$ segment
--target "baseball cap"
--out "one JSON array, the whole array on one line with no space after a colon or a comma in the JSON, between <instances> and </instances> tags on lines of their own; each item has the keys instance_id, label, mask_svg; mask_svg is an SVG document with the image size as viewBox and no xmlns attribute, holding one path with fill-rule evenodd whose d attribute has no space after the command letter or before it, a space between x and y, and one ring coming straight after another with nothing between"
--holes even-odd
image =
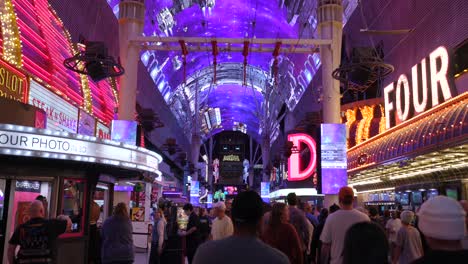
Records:
<instances>
[{"instance_id":1,"label":"baseball cap","mask_svg":"<svg viewBox=\"0 0 468 264\"><path fill-rule=\"evenodd\" d=\"M254 223L258 221L262 218L263 214L263 202L260 196L254 191L245 191L238 194L234 199L232 205L232 209L231 213L233 221L239 223Z\"/></svg>"},{"instance_id":2,"label":"baseball cap","mask_svg":"<svg viewBox=\"0 0 468 264\"><path fill-rule=\"evenodd\" d=\"M352 197L354 197L354 192L352 188L347 186L345 186L340 188L338 196L339 196L339 199L343 199L343 198L351 196Z\"/></svg>"},{"instance_id":3,"label":"baseball cap","mask_svg":"<svg viewBox=\"0 0 468 264\"><path fill-rule=\"evenodd\" d=\"M460 240L464 238L466 230L465 221L465 211L457 201L451 198L444 196L437 196L422 204L422 205L418 213L419 219L419 228L425 236L443 240Z\"/></svg>"}]
</instances>

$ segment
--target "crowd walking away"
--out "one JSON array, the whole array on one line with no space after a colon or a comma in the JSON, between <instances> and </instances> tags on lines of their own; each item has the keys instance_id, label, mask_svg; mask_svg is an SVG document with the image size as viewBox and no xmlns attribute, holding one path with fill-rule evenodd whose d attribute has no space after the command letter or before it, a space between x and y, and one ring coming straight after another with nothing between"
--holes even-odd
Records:
<instances>
[{"instance_id":1,"label":"crowd walking away","mask_svg":"<svg viewBox=\"0 0 468 264\"><path fill-rule=\"evenodd\" d=\"M416 213L410 210L395 210L380 212L372 208L355 208L355 195L351 187L342 187L338 194L338 203L326 208L299 199L295 193L290 193L281 201L265 203L256 191L242 191L232 200L215 202L211 208L198 208L189 203L179 206L167 201L159 202L153 216L147 263L154 264L216 264L255 264L260 263L283 264L397 264L468 263L467 213L468 204L465 200L460 202L445 196L436 196L424 202ZM56 263L56 245L60 235L71 231L71 219L67 216L61 215L54 219L47 219L45 201L38 199L31 202L29 209L30 220L18 226L9 240L8 251L8 263ZM125 203L119 203L113 208L112 216L106 219L98 233L92 225L96 225L99 205L90 206L90 235L96 239L92 244L100 249L90 255L88 263L119 264L139 263L135 255L132 223L129 216L129 209Z\"/></svg>"}]
</instances>

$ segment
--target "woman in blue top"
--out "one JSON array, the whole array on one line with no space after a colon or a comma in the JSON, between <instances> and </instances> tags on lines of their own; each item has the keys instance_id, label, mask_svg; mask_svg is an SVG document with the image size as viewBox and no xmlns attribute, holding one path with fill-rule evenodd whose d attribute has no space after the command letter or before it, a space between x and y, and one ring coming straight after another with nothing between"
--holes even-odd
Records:
<instances>
[{"instance_id":1,"label":"woman in blue top","mask_svg":"<svg viewBox=\"0 0 468 264\"><path fill-rule=\"evenodd\" d=\"M129 216L129 211L125 203L119 203L115 208L112 216L105 221L102 228L102 241L101 256L103 264L130 264L134 262L134 248L132 235L133 231L132 225Z\"/></svg>"}]
</instances>

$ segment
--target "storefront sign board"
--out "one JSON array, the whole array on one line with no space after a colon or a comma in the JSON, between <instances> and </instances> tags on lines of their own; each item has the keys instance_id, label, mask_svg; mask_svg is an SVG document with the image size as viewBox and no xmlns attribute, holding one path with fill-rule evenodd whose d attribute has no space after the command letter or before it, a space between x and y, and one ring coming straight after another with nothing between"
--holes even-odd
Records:
<instances>
[{"instance_id":1,"label":"storefront sign board","mask_svg":"<svg viewBox=\"0 0 468 264\"><path fill-rule=\"evenodd\" d=\"M440 46L431 53L428 58L424 58L418 63L412 67L410 77L406 74L401 74L397 81L391 83L384 88L385 115L387 128L392 127L408 120L415 116L452 98L456 92L451 71L450 58L448 50L444 47Z\"/></svg>"},{"instance_id":2,"label":"storefront sign board","mask_svg":"<svg viewBox=\"0 0 468 264\"><path fill-rule=\"evenodd\" d=\"M70 104L60 97L41 85L37 82L32 79L30 83L29 104L30 104L42 109L46 112L47 116L47 129L59 131L64 131L73 133L77 133L78 119L78 108Z\"/></svg>"},{"instance_id":3,"label":"storefront sign board","mask_svg":"<svg viewBox=\"0 0 468 264\"><path fill-rule=\"evenodd\" d=\"M132 146L114 141L102 140L92 137L55 131L34 129L36 128L2 124L0 127L0 154L24 156L34 156L53 159L66 159L78 161L93 162L132 169L146 171L155 173L159 173L158 164L162 161L162 157L156 153L150 151L140 147Z\"/></svg>"},{"instance_id":4,"label":"storefront sign board","mask_svg":"<svg viewBox=\"0 0 468 264\"><path fill-rule=\"evenodd\" d=\"M27 102L28 88L28 84L27 77L22 73L6 62L0 59L0 97L1 97L18 101L25 103Z\"/></svg>"}]
</instances>

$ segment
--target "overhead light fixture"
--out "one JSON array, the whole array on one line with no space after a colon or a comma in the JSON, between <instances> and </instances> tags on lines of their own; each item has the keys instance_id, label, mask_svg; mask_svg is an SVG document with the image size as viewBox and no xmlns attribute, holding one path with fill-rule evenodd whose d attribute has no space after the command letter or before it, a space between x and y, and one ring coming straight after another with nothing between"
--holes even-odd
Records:
<instances>
[{"instance_id":1,"label":"overhead light fixture","mask_svg":"<svg viewBox=\"0 0 468 264\"><path fill-rule=\"evenodd\" d=\"M380 35L389 35L406 34L410 33L415 29L408 29L390 30L376 30L364 29L360 29L361 34L362 33Z\"/></svg>"},{"instance_id":2,"label":"overhead light fixture","mask_svg":"<svg viewBox=\"0 0 468 264\"><path fill-rule=\"evenodd\" d=\"M420 191L426 191L426 189L422 188L420 189L418 190Z\"/></svg>"},{"instance_id":3,"label":"overhead light fixture","mask_svg":"<svg viewBox=\"0 0 468 264\"><path fill-rule=\"evenodd\" d=\"M135 183L130 182L126 182L126 184L133 186L135 186Z\"/></svg>"},{"instance_id":4,"label":"overhead light fixture","mask_svg":"<svg viewBox=\"0 0 468 264\"><path fill-rule=\"evenodd\" d=\"M110 189L108 187L104 185L99 184L95 187L102 189L107 190Z\"/></svg>"}]
</instances>

